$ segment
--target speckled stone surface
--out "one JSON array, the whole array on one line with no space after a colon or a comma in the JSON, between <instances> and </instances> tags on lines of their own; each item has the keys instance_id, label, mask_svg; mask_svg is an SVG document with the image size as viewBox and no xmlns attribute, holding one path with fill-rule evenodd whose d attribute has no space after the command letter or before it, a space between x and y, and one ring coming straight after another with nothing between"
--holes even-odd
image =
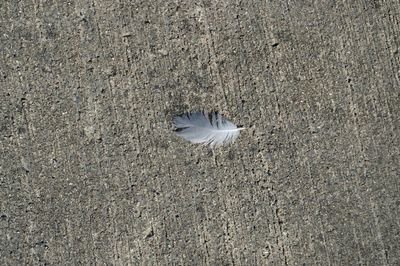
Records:
<instances>
[{"instance_id":1,"label":"speckled stone surface","mask_svg":"<svg viewBox=\"0 0 400 266\"><path fill-rule=\"evenodd\" d=\"M90 1L5 1L0 4L0 264L5 265L282 265L400 265L400 142L399 121L400 5L399 1L130 1L126 0ZM174 115L201 109L221 111L231 122L248 127L235 143L212 151L186 142L173 134L171 120Z\"/></svg>"}]
</instances>

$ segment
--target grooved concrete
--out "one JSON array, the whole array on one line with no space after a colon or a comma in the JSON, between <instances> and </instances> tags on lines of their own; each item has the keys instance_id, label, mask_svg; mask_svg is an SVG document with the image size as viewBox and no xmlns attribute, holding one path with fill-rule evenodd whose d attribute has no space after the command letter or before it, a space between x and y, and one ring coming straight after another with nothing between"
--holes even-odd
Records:
<instances>
[{"instance_id":1,"label":"grooved concrete","mask_svg":"<svg viewBox=\"0 0 400 266\"><path fill-rule=\"evenodd\" d=\"M399 126L400 3L396 1L142 1L115 0L73 1L5 1L0 2L0 265L83 264L154 265L400 265ZM249 127L235 144L210 152L205 148L189 144L173 135L171 121L173 115L196 109L219 110L235 123Z\"/></svg>"}]
</instances>

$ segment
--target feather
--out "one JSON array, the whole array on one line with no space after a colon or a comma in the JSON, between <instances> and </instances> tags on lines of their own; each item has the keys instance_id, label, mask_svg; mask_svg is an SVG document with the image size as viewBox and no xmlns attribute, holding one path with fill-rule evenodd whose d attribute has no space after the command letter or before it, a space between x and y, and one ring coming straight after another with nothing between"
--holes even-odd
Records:
<instances>
[{"instance_id":1,"label":"feather","mask_svg":"<svg viewBox=\"0 0 400 266\"><path fill-rule=\"evenodd\" d=\"M210 145L211 148L225 144L234 142L241 132L239 131L245 128L239 128L234 124L226 119L216 112L209 114L206 112L198 112L193 112L174 117L173 121L176 128L175 133L179 136L193 143L197 143L205 145Z\"/></svg>"}]
</instances>

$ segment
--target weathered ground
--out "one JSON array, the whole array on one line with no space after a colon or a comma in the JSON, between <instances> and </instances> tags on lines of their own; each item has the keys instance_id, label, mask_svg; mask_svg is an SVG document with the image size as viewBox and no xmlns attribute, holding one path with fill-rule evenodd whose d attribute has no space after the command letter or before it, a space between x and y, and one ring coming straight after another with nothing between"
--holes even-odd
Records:
<instances>
[{"instance_id":1,"label":"weathered ground","mask_svg":"<svg viewBox=\"0 0 400 266\"><path fill-rule=\"evenodd\" d=\"M45 264L224 265L400 265L400 188L399 181L400 139L399 135L400 95L400 3L396 1L351 0L345 1L132 1L128 0L20 1L2 0L0 4L0 253L0 265ZM248 127L235 144L218 149L214 153L176 138L172 133L171 116L195 109L219 110L235 123Z\"/></svg>"}]
</instances>

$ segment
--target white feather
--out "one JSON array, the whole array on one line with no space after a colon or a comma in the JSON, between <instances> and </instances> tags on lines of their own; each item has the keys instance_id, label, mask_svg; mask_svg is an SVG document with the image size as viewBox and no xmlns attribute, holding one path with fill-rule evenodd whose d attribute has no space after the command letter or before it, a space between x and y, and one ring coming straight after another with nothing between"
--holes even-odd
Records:
<instances>
[{"instance_id":1,"label":"white feather","mask_svg":"<svg viewBox=\"0 0 400 266\"><path fill-rule=\"evenodd\" d=\"M212 147L221 145L227 143L231 143L235 141L243 128L239 128L234 124L226 119L216 112L209 114L206 112L193 112L174 117L174 124L176 128L176 134L181 137L193 143L200 143L205 145L209 145Z\"/></svg>"}]
</instances>

